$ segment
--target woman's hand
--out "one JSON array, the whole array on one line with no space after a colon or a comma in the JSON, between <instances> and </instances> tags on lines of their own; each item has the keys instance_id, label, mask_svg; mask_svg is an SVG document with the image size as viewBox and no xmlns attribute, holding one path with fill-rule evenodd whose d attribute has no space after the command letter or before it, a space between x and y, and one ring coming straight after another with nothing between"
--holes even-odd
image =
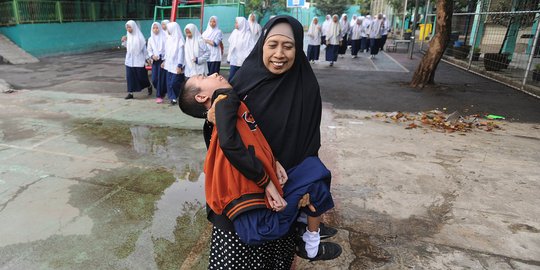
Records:
<instances>
[{"instance_id":1,"label":"woman's hand","mask_svg":"<svg viewBox=\"0 0 540 270\"><path fill-rule=\"evenodd\" d=\"M310 199L310 194L308 193L306 193L300 200L298 204L298 209L302 208L307 206L312 212L316 212L316 208L311 204Z\"/></svg>"},{"instance_id":2,"label":"woman's hand","mask_svg":"<svg viewBox=\"0 0 540 270\"><path fill-rule=\"evenodd\" d=\"M161 68L164 68L164 62L161 63Z\"/></svg>"},{"instance_id":3,"label":"woman's hand","mask_svg":"<svg viewBox=\"0 0 540 270\"><path fill-rule=\"evenodd\" d=\"M153 55L152 58L154 61L158 61L159 60L159 56L155 55Z\"/></svg>"},{"instance_id":4,"label":"woman's hand","mask_svg":"<svg viewBox=\"0 0 540 270\"><path fill-rule=\"evenodd\" d=\"M268 200L271 208L275 211L278 212L284 210L287 204L287 202L282 198L274 184L271 182L266 186L265 191L265 193Z\"/></svg>"},{"instance_id":5,"label":"woman's hand","mask_svg":"<svg viewBox=\"0 0 540 270\"><path fill-rule=\"evenodd\" d=\"M214 102L211 107L207 112L207 119L210 123L215 124L215 106L216 102Z\"/></svg>"},{"instance_id":6,"label":"woman's hand","mask_svg":"<svg viewBox=\"0 0 540 270\"><path fill-rule=\"evenodd\" d=\"M127 36L122 36L121 38L121 42L123 42L127 41Z\"/></svg>"},{"instance_id":7,"label":"woman's hand","mask_svg":"<svg viewBox=\"0 0 540 270\"><path fill-rule=\"evenodd\" d=\"M282 188L284 186L288 179L288 176L286 171L283 167L279 162L280 161L276 161L276 172L279 182Z\"/></svg>"}]
</instances>

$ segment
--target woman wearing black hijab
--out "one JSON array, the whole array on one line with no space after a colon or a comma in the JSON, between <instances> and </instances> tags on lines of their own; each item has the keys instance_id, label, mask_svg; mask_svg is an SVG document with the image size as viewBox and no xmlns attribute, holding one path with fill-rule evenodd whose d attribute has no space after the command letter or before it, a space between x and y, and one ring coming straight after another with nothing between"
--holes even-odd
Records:
<instances>
[{"instance_id":1,"label":"woman wearing black hijab","mask_svg":"<svg viewBox=\"0 0 540 270\"><path fill-rule=\"evenodd\" d=\"M303 51L303 26L291 16L278 16L271 19L264 27L254 48L232 81L233 88L249 108L270 145L276 158L286 170L298 165L308 157L317 156L320 145L320 127L322 106L318 82ZM294 258L296 244L293 229L289 235L277 240L270 241L260 246L252 246L243 244L236 233L233 223L224 215L218 215L207 206L208 218L214 225L211 242L209 269L235 269L245 267L249 269L290 269ZM280 31L295 41L278 44L268 37L270 31ZM320 238L322 239L335 235L336 230L321 224ZM208 121L204 128L205 137L208 143L212 126ZM329 251L337 245L326 241L327 245L325 249ZM283 22L288 24L284 29Z\"/></svg>"}]
</instances>

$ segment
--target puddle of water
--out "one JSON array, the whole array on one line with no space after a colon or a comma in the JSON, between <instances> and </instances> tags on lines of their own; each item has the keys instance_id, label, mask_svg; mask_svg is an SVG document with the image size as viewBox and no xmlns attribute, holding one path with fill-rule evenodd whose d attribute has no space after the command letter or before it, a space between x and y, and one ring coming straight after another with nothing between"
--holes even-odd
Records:
<instances>
[{"instance_id":1,"label":"puddle of water","mask_svg":"<svg viewBox=\"0 0 540 270\"><path fill-rule=\"evenodd\" d=\"M70 223L74 224L83 219L90 219L93 225L90 234L82 235L66 235L58 234L42 240L7 246L0 249L0 264L9 268L46 269L179 269L191 250L200 243L201 236L208 228L204 206L204 178L202 174L203 161L206 150L201 132L160 127L139 126L117 121L95 121L79 120L68 128L76 127L73 134L77 135L80 143L114 149L125 166L117 170L105 171L96 168L95 176L87 179L78 179L80 183L69 187L69 204L79 209L81 214ZM207 260L202 258L195 268L205 270ZM206 258L208 248L204 248L202 257Z\"/></svg>"}]
</instances>

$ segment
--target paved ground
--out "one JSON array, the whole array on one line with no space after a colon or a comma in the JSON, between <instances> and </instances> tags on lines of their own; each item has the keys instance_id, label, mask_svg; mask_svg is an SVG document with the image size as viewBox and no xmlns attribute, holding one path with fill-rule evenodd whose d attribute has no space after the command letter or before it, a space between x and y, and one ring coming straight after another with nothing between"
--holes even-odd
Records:
<instances>
[{"instance_id":1,"label":"paved ground","mask_svg":"<svg viewBox=\"0 0 540 270\"><path fill-rule=\"evenodd\" d=\"M440 86L423 90L411 89L405 86L418 59L408 60L404 54L381 54L376 60L341 58L333 69L322 63L313 65L320 82L324 103L322 157L334 173L333 190L337 206L325 219L341 230L335 240L344 246L344 254L337 260L326 263L311 263L298 259L294 265L300 269L540 269L540 214L539 206L540 113L538 100L522 93L442 64L436 78ZM14 88L16 92L0 95L0 269L205 269L209 228L204 218L202 164L204 153L199 121L183 116L177 108L156 104L142 92L129 102L122 99L125 93L122 51L108 51L89 54L40 59L40 64L14 66L0 64L0 78L11 84L0 89ZM508 120L498 122L502 129L491 132L477 130L467 133L443 133L427 128L405 129L407 124L374 117L375 113L402 111L413 114L436 108L450 112L458 109L462 114L491 113L506 116Z\"/></svg>"}]
</instances>

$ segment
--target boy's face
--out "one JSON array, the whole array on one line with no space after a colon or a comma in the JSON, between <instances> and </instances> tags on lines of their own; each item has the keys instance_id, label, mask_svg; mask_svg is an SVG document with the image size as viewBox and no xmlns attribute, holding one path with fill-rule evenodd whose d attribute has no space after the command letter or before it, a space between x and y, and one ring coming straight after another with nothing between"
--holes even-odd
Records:
<instances>
[{"instance_id":1,"label":"boy's face","mask_svg":"<svg viewBox=\"0 0 540 270\"><path fill-rule=\"evenodd\" d=\"M208 76L199 75L190 78L186 83L189 88L193 86L201 89L200 93L195 96L195 98L199 103L203 103L207 104L208 109L211 104L211 99L214 92L218 89L229 88L233 88L224 77L216 73Z\"/></svg>"}]
</instances>

